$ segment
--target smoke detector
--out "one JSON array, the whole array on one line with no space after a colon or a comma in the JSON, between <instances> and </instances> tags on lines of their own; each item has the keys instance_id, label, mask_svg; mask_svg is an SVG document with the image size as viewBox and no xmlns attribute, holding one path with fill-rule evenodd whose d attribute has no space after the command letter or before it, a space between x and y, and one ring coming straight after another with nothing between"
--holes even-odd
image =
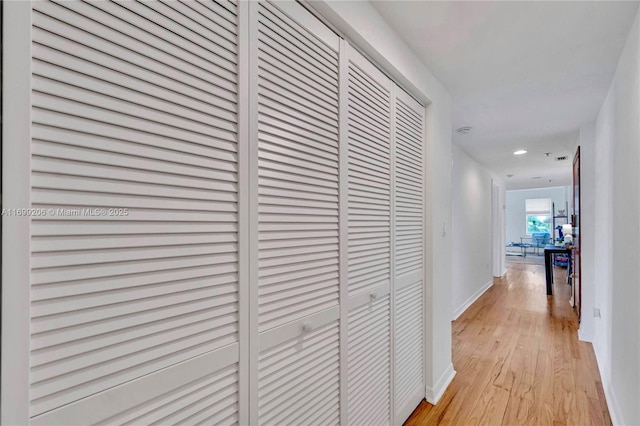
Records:
<instances>
[{"instance_id":1,"label":"smoke detector","mask_svg":"<svg viewBox=\"0 0 640 426\"><path fill-rule=\"evenodd\" d=\"M466 135L470 133L472 129L471 127L467 126L463 127L461 127L456 130L457 133L462 135Z\"/></svg>"}]
</instances>

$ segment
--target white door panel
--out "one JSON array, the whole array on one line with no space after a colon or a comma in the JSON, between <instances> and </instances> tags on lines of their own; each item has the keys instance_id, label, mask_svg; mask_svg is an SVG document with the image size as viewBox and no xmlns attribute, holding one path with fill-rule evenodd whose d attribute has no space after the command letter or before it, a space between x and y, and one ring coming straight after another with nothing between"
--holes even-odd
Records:
<instances>
[{"instance_id":1,"label":"white door panel","mask_svg":"<svg viewBox=\"0 0 640 426\"><path fill-rule=\"evenodd\" d=\"M89 421L122 422L129 417L137 422L193 423L211 416L222 422L237 422L239 314L238 105L238 10L232 3L221 6L191 3L129 3L33 2L32 101L32 161L31 198L33 207L54 212L31 220L31 413L36 423L85 423ZM142 404L163 406L147 418ZM195 369L202 358L221 368Z\"/></svg>"}]
</instances>

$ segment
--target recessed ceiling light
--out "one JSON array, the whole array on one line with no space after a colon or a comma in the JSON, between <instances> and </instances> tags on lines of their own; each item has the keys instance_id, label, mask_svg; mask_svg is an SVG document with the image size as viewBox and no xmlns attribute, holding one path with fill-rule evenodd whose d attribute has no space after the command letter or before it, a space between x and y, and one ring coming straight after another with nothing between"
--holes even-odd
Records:
<instances>
[{"instance_id":1,"label":"recessed ceiling light","mask_svg":"<svg viewBox=\"0 0 640 426\"><path fill-rule=\"evenodd\" d=\"M470 133L472 129L471 127L467 126L463 127L461 127L456 130L456 132L462 135L466 135Z\"/></svg>"},{"instance_id":2,"label":"recessed ceiling light","mask_svg":"<svg viewBox=\"0 0 640 426\"><path fill-rule=\"evenodd\" d=\"M513 153L515 155L522 155L528 152L525 150L518 150Z\"/></svg>"}]
</instances>

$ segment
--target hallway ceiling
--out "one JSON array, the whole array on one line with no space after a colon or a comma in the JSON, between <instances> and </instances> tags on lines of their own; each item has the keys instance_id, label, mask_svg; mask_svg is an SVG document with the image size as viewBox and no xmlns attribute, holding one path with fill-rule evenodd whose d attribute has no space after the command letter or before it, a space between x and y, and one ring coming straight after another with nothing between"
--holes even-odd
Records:
<instances>
[{"instance_id":1,"label":"hallway ceiling","mask_svg":"<svg viewBox=\"0 0 640 426\"><path fill-rule=\"evenodd\" d=\"M477 1L370 1L377 10L449 91L453 98L453 142L505 180L508 189L569 185L571 181L571 165L580 127L595 120L605 97L638 7L638 2L598 1L543 2ZM464 126L473 127L468 135L460 135L454 130ZM512 155L516 149L526 149L529 153L519 156ZM565 162L558 162L553 158L565 155L569 157ZM545 157L544 152L551 152L551 157Z\"/></svg>"}]
</instances>

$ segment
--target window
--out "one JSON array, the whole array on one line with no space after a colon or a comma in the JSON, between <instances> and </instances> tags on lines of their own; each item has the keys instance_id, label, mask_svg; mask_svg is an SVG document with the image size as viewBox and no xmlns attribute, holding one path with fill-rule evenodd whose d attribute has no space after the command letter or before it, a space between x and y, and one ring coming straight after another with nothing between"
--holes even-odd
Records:
<instances>
[{"instance_id":1,"label":"window","mask_svg":"<svg viewBox=\"0 0 640 426\"><path fill-rule=\"evenodd\" d=\"M545 232L551 234L550 230L551 226L551 199L525 199L526 221L526 234L530 235L534 233Z\"/></svg>"}]
</instances>

